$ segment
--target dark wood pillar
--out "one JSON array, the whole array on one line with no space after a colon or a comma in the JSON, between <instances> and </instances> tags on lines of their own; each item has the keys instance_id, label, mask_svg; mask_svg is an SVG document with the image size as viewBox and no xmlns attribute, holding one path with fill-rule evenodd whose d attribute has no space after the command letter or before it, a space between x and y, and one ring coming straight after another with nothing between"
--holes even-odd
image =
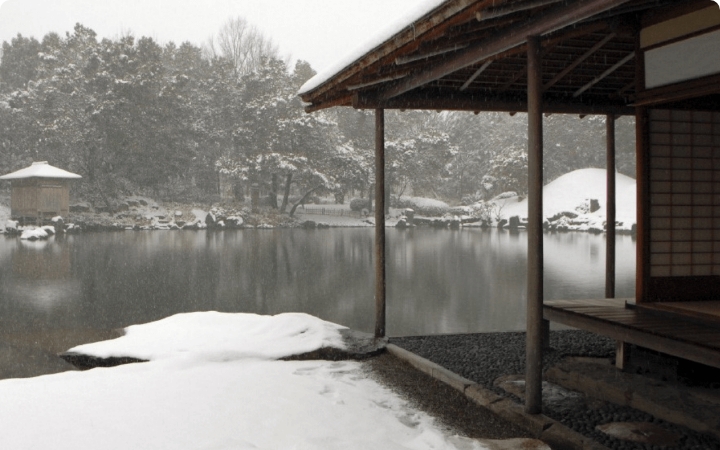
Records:
<instances>
[{"instance_id":1,"label":"dark wood pillar","mask_svg":"<svg viewBox=\"0 0 720 450\"><path fill-rule=\"evenodd\" d=\"M539 36L529 36L527 53L528 57L528 263L527 286L527 325L526 358L526 400L525 409L528 414L539 414L542 410L542 396L543 306L543 212L542 196L543 184L543 149L541 47Z\"/></svg>"},{"instance_id":2,"label":"dark wood pillar","mask_svg":"<svg viewBox=\"0 0 720 450\"><path fill-rule=\"evenodd\" d=\"M386 329L386 307L385 296L386 292L385 269L385 155L384 128L384 109L375 109L375 115L376 119L375 126L375 231L375 271L376 275L375 284L376 317L375 326L375 338L385 337Z\"/></svg>"},{"instance_id":3,"label":"dark wood pillar","mask_svg":"<svg viewBox=\"0 0 720 450\"><path fill-rule=\"evenodd\" d=\"M606 168L607 172L606 187L606 261L605 298L615 298L615 293L616 235L615 225L616 219L616 171L615 156L616 152L615 137L615 116L611 114L606 116L606 129L607 159Z\"/></svg>"}]
</instances>

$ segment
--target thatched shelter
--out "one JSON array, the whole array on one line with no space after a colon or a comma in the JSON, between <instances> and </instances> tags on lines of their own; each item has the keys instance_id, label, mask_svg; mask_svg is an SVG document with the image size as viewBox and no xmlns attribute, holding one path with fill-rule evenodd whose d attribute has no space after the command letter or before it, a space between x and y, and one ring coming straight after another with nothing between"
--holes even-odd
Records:
<instances>
[{"instance_id":1,"label":"thatched shelter","mask_svg":"<svg viewBox=\"0 0 720 450\"><path fill-rule=\"evenodd\" d=\"M69 214L69 195L70 179L80 179L81 176L50 165L45 161L31 163L29 167L1 176L0 180L8 180L12 182L11 203L11 218L18 220L41 220L59 215L61 216Z\"/></svg>"}]
</instances>

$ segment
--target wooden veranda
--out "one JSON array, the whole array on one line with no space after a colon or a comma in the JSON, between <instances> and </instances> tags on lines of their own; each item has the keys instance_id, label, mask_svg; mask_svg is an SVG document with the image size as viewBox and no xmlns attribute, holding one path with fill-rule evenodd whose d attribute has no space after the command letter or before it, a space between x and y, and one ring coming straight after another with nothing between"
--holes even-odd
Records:
<instances>
[{"instance_id":1,"label":"wooden veranda","mask_svg":"<svg viewBox=\"0 0 720 450\"><path fill-rule=\"evenodd\" d=\"M718 322L713 320L720 298L720 58L720 8L711 0L429 0L418 7L413 20L382 37L359 56L337 62L336 69L319 74L302 87L300 94L309 112L336 106L376 110L376 262L377 336L385 335L384 216L384 109L409 109L523 112L528 114L528 174L529 178L526 409L530 413L541 412L543 334L550 319L617 338L621 357L629 342L717 366L720 350L714 345ZM542 198L543 114L606 115L608 159L608 223L614 224L614 119L622 114L636 116L637 179L637 278L633 309L609 299L596 306L591 302L549 303L543 302L543 211ZM614 298L614 226L607 227L606 297ZM669 303L706 301L703 318L688 308L671 307ZM683 323L677 333L665 325Z\"/></svg>"}]
</instances>

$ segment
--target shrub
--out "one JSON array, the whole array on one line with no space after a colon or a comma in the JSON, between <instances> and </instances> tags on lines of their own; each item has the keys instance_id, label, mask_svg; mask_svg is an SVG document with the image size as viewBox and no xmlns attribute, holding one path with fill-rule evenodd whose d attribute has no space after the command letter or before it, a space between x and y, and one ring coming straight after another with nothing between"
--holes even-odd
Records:
<instances>
[{"instance_id":1,"label":"shrub","mask_svg":"<svg viewBox=\"0 0 720 450\"><path fill-rule=\"evenodd\" d=\"M398 208L410 208L414 210L417 215L425 216L438 217L447 213L450 209L447 203L437 200L420 197L399 197L396 203Z\"/></svg>"},{"instance_id":2,"label":"shrub","mask_svg":"<svg viewBox=\"0 0 720 450\"><path fill-rule=\"evenodd\" d=\"M360 211L364 209L370 209L370 205L368 200L363 198L353 198L350 202L350 209L353 211Z\"/></svg>"}]
</instances>

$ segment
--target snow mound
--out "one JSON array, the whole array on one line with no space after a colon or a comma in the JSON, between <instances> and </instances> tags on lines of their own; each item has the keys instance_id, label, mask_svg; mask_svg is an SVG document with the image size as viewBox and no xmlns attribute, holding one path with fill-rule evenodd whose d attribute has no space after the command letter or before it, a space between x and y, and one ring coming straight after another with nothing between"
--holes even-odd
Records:
<instances>
[{"instance_id":1,"label":"snow mound","mask_svg":"<svg viewBox=\"0 0 720 450\"><path fill-rule=\"evenodd\" d=\"M49 233L43 228L32 228L23 230L20 239L27 240L37 240L46 239L49 237Z\"/></svg>"},{"instance_id":2,"label":"snow mound","mask_svg":"<svg viewBox=\"0 0 720 450\"><path fill-rule=\"evenodd\" d=\"M226 361L248 359L275 359L314 351L324 347L345 348L339 330L346 328L303 313L286 313L273 316L239 313L224 313L211 311L177 314L155 322L127 327L125 335L116 339L77 346L68 351L102 358L115 357L130 357L146 360L161 360L180 356L216 361Z\"/></svg>"},{"instance_id":3,"label":"snow mound","mask_svg":"<svg viewBox=\"0 0 720 450\"><path fill-rule=\"evenodd\" d=\"M546 219L565 212L572 212L578 214L578 221L585 221L590 226L600 226L606 217L606 169L588 168L574 171L561 176L546 185L543 190L543 214ZM616 174L616 220L623 223L618 229L629 230L636 221L636 180L625 175ZM499 209L501 217L507 219L514 216L527 219L528 203L527 198L512 197L494 201ZM577 208L585 203L590 199L597 199L600 209L590 213L579 212Z\"/></svg>"}]
</instances>

